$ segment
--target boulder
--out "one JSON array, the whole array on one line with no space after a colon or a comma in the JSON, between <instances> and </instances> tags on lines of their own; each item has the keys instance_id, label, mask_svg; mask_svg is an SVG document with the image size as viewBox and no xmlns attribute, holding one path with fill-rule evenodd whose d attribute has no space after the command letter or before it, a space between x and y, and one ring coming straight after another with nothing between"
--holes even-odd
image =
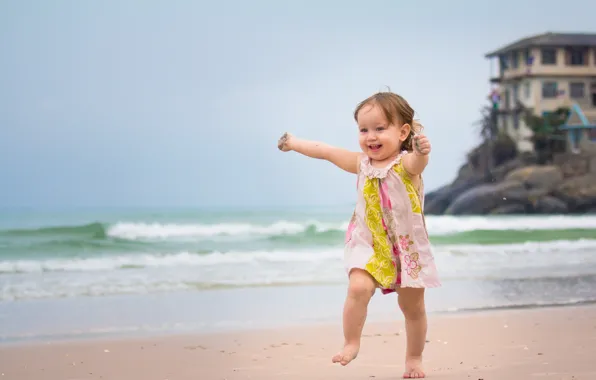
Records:
<instances>
[{"instance_id":1,"label":"boulder","mask_svg":"<svg viewBox=\"0 0 596 380\"><path fill-rule=\"evenodd\" d=\"M554 164L561 169L562 173L565 178L581 176L586 175L590 170L590 163L591 157L584 154L580 154L560 153L554 156Z\"/></svg>"},{"instance_id":2,"label":"boulder","mask_svg":"<svg viewBox=\"0 0 596 380\"><path fill-rule=\"evenodd\" d=\"M508 173L512 171L523 167L527 165L527 159L523 156L519 156L514 159L508 161L492 169L490 172L491 178L492 176L492 181L497 182L503 181Z\"/></svg>"},{"instance_id":3,"label":"boulder","mask_svg":"<svg viewBox=\"0 0 596 380\"><path fill-rule=\"evenodd\" d=\"M425 203L429 203L438 198L444 197L450 190L451 185L444 185L444 186L425 194Z\"/></svg>"},{"instance_id":4,"label":"boulder","mask_svg":"<svg viewBox=\"0 0 596 380\"><path fill-rule=\"evenodd\" d=\"M473 177L477 177L477 174L473 167L468 163L466 163L459 168L457 175L454 181L453 180L453 184L456 184L460 182L464 182L468 180Z\"/></svg>"},{"instance_id":5,"label":"boulder","mask_svg":"<svg viewBox=\"0 0 596 380\"><path fill-rule=\"evenodd\" d=\"M522 204L516 203L513 203L502 206L499 206L496 208L490 211L490 214L495 215L521 214L522 214L526 212L526 206Z\"/></svg>"},{"instance_id":6,"label":"boulder","mask_svg":"<svg viewBox=\"0 0 596 380\"><path fill-rule=\"evenodd\" d=\"M559 185L563 179L563 175L559 167L555 166L543 166L533 165L531 166L523 167L515 170L507 174L504 181L511 181L522 182L528 189L544 189L545 191L549 191Z\"/></svg>"},{"instance_id":7,"label":"boulder","mask_svg":"<svg viewBox=\"0 0 596 380\"><path fill-rule=\"evenodd\" d=\"M563 201L555 197L546 195L536 200L534 204L533 210L535 213L546 214L566 214L569 210L567 204Z\"/></svg>"},{"instance_id":8,"label":"boulder","mask_svg":"<svg viewBox=\"0 0 596 380\"><path fill-rule=\"evenodd\" d=\"M472 215L485 214L496 208L513 203L519 203L515 199L519 198L524 199L523 196L525 189L524 185L520 182L512 181L493 184L483 184L467 190L460 194L449 206L445 211L445 214L454 215ZM511 200L513 197L514 201Z\"/></svg>"},{"instance_id":9,"label":"boulder","mask_svg":"<svg viewBox=\"0 0 596 380\"><path fill-rule=\"evenodd\" d=\"M430 215L438 215L443 214L448 207L456 197L457 197L464 191L479 184L483 183L483 178L473 177L468 178L468 179L455 182L453 184L445 186L425 196L425 202L424 213Z\"/></svg>"},{"instance_id":10,"label":"boulder","mask_svg":"<svg viewBox=\"0 0 596 380\"><path fill-rule=\"evenodd\" d=\"M575 212L584 212L596 207L596 175L588 174L584 176L569 178L564 181L553 191L553 195L565 202L568 206L570 211Z\"/></svg>"}]
</instances>

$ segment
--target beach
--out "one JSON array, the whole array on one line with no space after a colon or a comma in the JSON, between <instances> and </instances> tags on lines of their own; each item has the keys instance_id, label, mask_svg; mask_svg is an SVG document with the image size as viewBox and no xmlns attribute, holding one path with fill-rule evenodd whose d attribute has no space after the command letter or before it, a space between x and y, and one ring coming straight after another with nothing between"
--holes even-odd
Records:
<instances>
[{"instance_id":1,"label":"beach","mask_svg":"<svg viewBox=\"0 0 596 380\"><path fill-rule=\"evenodd\" d=\"M98 339L73 341L8 344L0 347L0 367L3 379L33 380L96 379L182 380L187 379L215 380L256 379L262 380L285 379L398 379L402 373L405 342L403 320L397 313L395 322L374 322L366 325L359 358L346 367L331 364L330 359L341 343L341 326L339 322L298 327L204 334L173 335L122 339ZM425 362L429 379L596 379L596 364L592 355L596 350L596 306L585 306L480 312L430 316Z\"/></svg>"},{"instance_id":2,"label":"beach","mask_svg":"<svg viewBox=\"0 0 596 380\"><path fill-rule=\"evenodd\" d=\"M406 335L394 295L374 295L370 307L361 355L347 369L332 365L331 358L342 344L341 316L347 281L342 263L342 245L351 207L320 209L229 211L223 210L115 210L52 212L29 211L0 214L0 372L3 379L265 379L394 379L402 374ZM462 379L595 379L595 366L590 359L596 347L596 216L428 216L427 225L443 287L427 290L426 305L431 319L425 365L431 378Z\"/></svg>"}]
</instances>

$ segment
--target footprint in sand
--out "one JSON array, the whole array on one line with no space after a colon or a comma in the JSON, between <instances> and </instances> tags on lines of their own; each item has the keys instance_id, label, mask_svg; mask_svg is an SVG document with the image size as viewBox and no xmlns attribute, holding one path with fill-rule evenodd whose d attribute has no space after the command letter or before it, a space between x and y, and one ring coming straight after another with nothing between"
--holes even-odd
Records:
<instances>
[{"instance_id":1,"label":"footprint in sand","mask_svg":"<svg viewBox=\"0 0 596 380\"><path fill-rule=\"evenodd\" d=\"M204 350L208 349L206 347L199 345L195 346L185 346L184 348L188 350L194 350L199 349Z\"/></svg>"}]
</instances>

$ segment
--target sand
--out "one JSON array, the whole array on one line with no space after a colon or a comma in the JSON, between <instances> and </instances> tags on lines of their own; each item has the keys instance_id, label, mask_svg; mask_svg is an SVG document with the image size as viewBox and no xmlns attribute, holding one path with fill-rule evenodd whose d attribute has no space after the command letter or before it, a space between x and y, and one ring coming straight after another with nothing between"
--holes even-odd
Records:
<instances>
[{"instance_id":1,"label":"sand","mask_svg":"<svg viewBox=\"0 0 596 380\"><path fill-rule=\"evenodd\" d=\"M340 321L332 326L305 326L273 330L236 332L209 335L165 336L145 338L14 344L0 346L0 380L65 380L69 379L170 380L303 379L367 379L384 380L401 378L405 345L403 319L392 323L370 323L366 326L360 356L346 368L332 364L331 358L342 342ZM446 315L431 315L425 361L429 379L504 379L596 379L596 306L497 311Z\"/></svg>"}]
</instances>

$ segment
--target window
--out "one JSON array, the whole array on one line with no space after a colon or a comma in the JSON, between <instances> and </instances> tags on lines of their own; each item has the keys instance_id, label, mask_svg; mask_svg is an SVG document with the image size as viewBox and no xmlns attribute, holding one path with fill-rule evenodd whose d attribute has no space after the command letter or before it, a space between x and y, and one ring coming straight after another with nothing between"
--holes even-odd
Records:
<instances>
[{"instance_id":1,"label":"window","mask_svg":"<svg viewBox=\"0 0 596 380\"><path fill-rule=\"evenodd\" d=\"M500 55L502 56L499 56L499 59L501 70L506 70L509 68L508 61L508 57L504 55Z\"/></svg>"},{"instance_id":2,"label":"window","mask_svg":"<svg viewBox=\"0 0 596 380\"><path fill-rule=\"evenodd\" d=\"M518 68L519 64L519 55L517 51L513 51L511 54L511 67L514 68Z\"/></svg>"},{"instance_id":3,"label":"window","mask_svg":"<svg viewBox=\"0 0 596 380\"><path fill-rule=\"evenodd\" d=\"M576 99L584 98L585 96L585 83L581 82L574 82L570 83L570 97Z\"/></svg>"},{"instance_id":4,"label":"window","mask_svg":"<svg viewBox=\"0 0 596 380\"><path fill-rule=\"evenodd\" d=\"M556 98L558 93L557 82L544 82L542 85L542 97L545 98Z\"/></svg>"},{"instance_id":5,"label":"window","mask_svg":"<svg viewBox=\"0 0 596 380\"><path fill-rule=\"evenodd\" d=\"M591 141L596 141L596 130L595 128L591 128L589 131L589 137Z\"/></svg>"},{"instance_id":6,"label":"window","mask_svg":"<svg viewBox=\"0 0 596 380\"><path fill-rule=\"evenodd\" d=\"M525 99L529 99L531 96L531 89L530 82L526 82L524 85L524 97Z\"/></svg>"},{"instance_id":7,"label":"window","mask_svg":"<svg viewBox=\"0 0 596 380\"><path fill-rule=\"evenodd\" d=\"M544 65L556 65L557 61L557 53L556 49L552 48L543 48L541 51L541 63Z\"/></svg>"},{"instance_id":8,"label":"window","mask_svg":"<svg viewBox=\"0 0 596 380\"><path fill-rule=\"evenodd\" d=\"M520 115L516 112L513 116L513 127L515 130L519 129L519 127Z\"/></svg>"},{"instance_id":9,"label":"window","mask_svg":"<svg viewBox=\"0 0 596 380\"><path fill-rule=\"evenodd\" d=\"M524 52L524 61L526 65L531 65L530 58L531 58L530 53L530 49L525 49Z\"/></svg>"},{"instance_id":10,"label":"window","mask_svg":"<svg viewBox=\"0 0 596 380\"><path fill-rule=\"evenodd\" d=\"M566 49L566 65L579 66L586 65L588 60L587 59L587 48L572 47Z\"/></svg>"}]
</instances>

